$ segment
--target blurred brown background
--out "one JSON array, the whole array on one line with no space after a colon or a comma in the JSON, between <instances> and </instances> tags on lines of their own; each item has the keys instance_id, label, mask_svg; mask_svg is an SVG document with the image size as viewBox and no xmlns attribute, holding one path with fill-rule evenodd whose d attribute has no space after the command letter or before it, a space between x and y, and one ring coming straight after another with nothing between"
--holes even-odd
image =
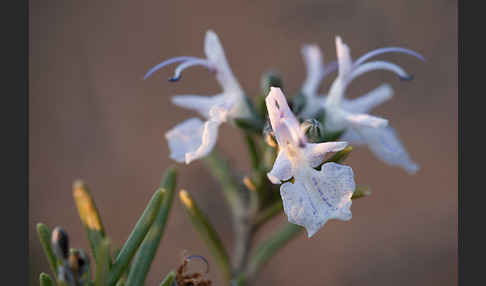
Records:
<instances>
[{"instance_id":1,"label":"blurred brown background","mask_svg":"<svg viewBox=\"0 0 486 286\"><path fill-rule=\"evenodd\" d=\"M71 182L80 177L89 184L97 202L107 232L116 246L122 245L158 184L164 169L172 163L163 132L194 113L170 105L170 95L187 93L214 94L220 90L211 74L199 67L186 71L181 82L171 84L167 80L173 70L170 66L144 82L143 75L152 66L169 57L185 55L203 56L203 40L206 29L212 28L219 35L234 73L250 96L258 94L260 75L270 67L282 71L286 90L293 95L305 78L300 48L303 43L317 43L323 49L326 59L335 60L334 37L339 34L350 47L354 58L372 49L391 45L408 47L422 53L427 59L426 63L401 54L384 55L381 59L394 60L415 76L413 82L400 82L391 73L377 71L360 78L349 87L350 98L372 89L382 82L390 82L395 90L394 99L378 108L373 113L388 118L399 134L411 155L422 167L418 174L410 176L400 169L388 167L375 159L367 149L357 147L347 162L354 168L357 183L371 185L373 193L371 197L357 201L352 206L353 218L350 222L332 221L310 240L302 235L275 257L259 277L259 285L456 285L457 277L457 100L457 2L450 0L424 1L350 0L254 1L30 1L30 142L29 243L32 284L37 284L38 272L49 271L35 232L35 224L40 221L50 226L61 225L69 232L72 246L89 249L71 194ZM191 226L177 199L166 232L146 284L157 285L168 271L180 263L182 250L210 257L208 251ZM190 190L212 219L228 247L232 240L228 211L216 184L198 161L188 166L178 164L179 187ZM240 134L228 125L224 125L218 145L242 171L249 166ZM214 266L209 276L220 286L220 274ZM286 219L282 216L267 226L267 233Z\"/></svg>"}]
</instances>

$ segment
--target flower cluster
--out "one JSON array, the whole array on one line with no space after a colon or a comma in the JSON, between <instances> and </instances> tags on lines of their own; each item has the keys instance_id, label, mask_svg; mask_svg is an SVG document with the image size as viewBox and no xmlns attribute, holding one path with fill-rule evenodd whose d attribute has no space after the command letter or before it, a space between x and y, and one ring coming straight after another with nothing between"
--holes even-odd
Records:
<instances>
[{"instance_id":1,"label":"flower cluster","mask_svg":"<svg viewBox=\"0 0 486 286\"><path fill-rule=\"evenodd\" d=\"M309 237L316 233L329 219L349 220L351 216L351 198L355 189L354 175L351 167L324 161L327 153L342 151L349 143L356 145L366 144L377 157L387 164L401 167L410 173L416 172L420 167L411 159L394 131L389 125L388 120L369 114L371 109L391 98L394 92L387 83L356 99L345 100L346 88L354 79L372 70L387 70L397 74L401 80L409 80L413 77L396 64L384 61L368 61L374 57L384 53L395 52L408 54L423 60L421 55L408 49L397 47L387 47L371 51L353 61L348 47L338 35L336 39L337 61L324 65L322 53L316 45L303 45L302 52L307 71L307 77L302 86L300 93L304 101L302 108L292 110L280 88L271 87L269 93L265 95L266 111L278 150L273 165L267 171L268 180L274 184L281 184L280 193L284 210L290 222L305 227ZM238 119L249 119L260 116L253 112L254 108L232 72L219 39L213 31L207 31L203 48L207 58L187 57L178 57L167 60L155 66L146 74L145 79L161 68L173 63L179 63L170 81L180 80L182 71L189 67L198 65L203 66L215 74L216 78L222 89L221 93L210 97L195 95L180 95L172 97L172 101L175 105L197 111L206 121L196 118L190 118L174 127L166 133L172 159L188 164L209 154L215 146L218 136L218 128L224 122L234 123ZM316 127L321 135L335 133L340 135L330 141L319 137L308 140L309 120L317 121L321 126ZM328 93L320 96L319 91L324 78L337 70L337 76L329 88ZM304 120L307 124L300 124Z\"/></svg>"},{"instance_id":2,"label":"flower cluster","mask_svg":"<svg viewBox=\"0 0 486 286\"><path fill-rule=\"evenodd\" d=\"M178 81L181 77L181 72L185 69L192 66L202 66L215 73L216 78L223 90L221 93L210 97L195 95L177 95L172 98L173 103L181 107L194 110L207 120L204 122L198 118L191 118L177 125L165 134L169 143L169 147L171 151L170 157L178 162L184 162L188 164L193 161L209 154L216 144L219 126L224 122L237 118L243 118L250 117L250 113L245 94L233 74L228 63L223 49L217 35L212 31L208 31L205 38L204 49L207 59L192 57L180 57L172 58L161 63L151 69L145 76L146 79L153 73L159 69L172 63L181 62L175 70L173 77L168 80L173 81Z\"/></svg>"}]
</instances>

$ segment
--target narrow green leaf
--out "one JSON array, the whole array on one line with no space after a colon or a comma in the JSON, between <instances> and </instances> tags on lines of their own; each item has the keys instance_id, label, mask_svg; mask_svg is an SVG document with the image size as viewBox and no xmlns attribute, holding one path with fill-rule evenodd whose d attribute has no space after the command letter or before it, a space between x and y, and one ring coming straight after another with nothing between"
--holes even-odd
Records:
<instances>
[{"instance_id":1,"label":"narrow green leaf","mask_svg":"<svg viewBox=\"0 0 486 286\"><path fill-rule=\"evenodd\" d=\"M174 197L174 191L176 183L176 172L174 168L169 168L162 181L161 188L164 194L158 214L150 229L150 230L144 239L132 263L126 284L128 286L144 285L145 280L155 255L164 231Z\"/></svg>"},{"instance_id":2,"label":"narrow green leaf","mask_svg":"<svg viewBox=\"0 0 486 286\"><path fill-rule=\"evenodd\" d=\"M214 151L203 159L206 165L215 179L220 183L225 197L230 207L233 212L241 212L243 207L241 202L239 190L238 185L235 181L231 172L231 168L229 164L224 160Z\"/></svg>"},{"instance_id":3,"label":"narrow green leaf","mask_svg":"<svg viewBox=\"0 0 486 286\"><path fill-rule=\"evenodd\" d=\"M342 150L338 152L337 152L330 158L323 163L326 163L331 162L340 163L344 162L344 161L349 155L353 149L351 146L347 146Z\"/></svg>"},{"instance_id":4,"label":"narrow green leaf","mask_svg":"<svg viewBox=\"0 0 486 286\"><path fill-rule=\"evenodd\" d=\"M103 225L98 211L95 204L94 200L89 192L87 187L83 181L78 180L73 183L73 195L78 211L79 215L88 237L93 254L96 260L97 255L96 251L97 247L101 240L105 238L105 234Z\"/></svg>"},{"instance_id":5,"label":"narrow green leaf","mask_svg":"<svg viewBox=\"0 0 486 286\"><path fill-rule=\"evenodd\" d=\"M261 134L262 130L263 130L264 122L261 120L257 118L234 118L234 123L240 128L248 132L252 132L257 134Z\"/></svg>"},{"instance_id":6,"label":"narrow green leaf","mask_svg":"<svg viewBox=\"0 0 486 286\"><path fill-rule=\"evenodd\" d=\"M227 253L227 252L222 243L219 236L205 214L199 209L195 202L186 190L182 190L178 193L183 206L190 219L190 220L203 239L207 245L216 262L221 268L226 279L230 279L231 275L231 267Z\"/></svg>"},{"instance_id":7,"label":"narrow green leaf","mask_svg":"<svg viewBox=\"0 0 486 286\"><path fill-rule=\"evenodd\" d=\"M370 196L371 194L370 188L366 186L358 185L360 186L357 186L353 194L351 199L358 199L363 197Z\"/></svg>"},{"instance_id":8,"label":"narrow green leaf","mask_svg":"<svg viewBox=\"0 0 486 286\"><path fill-rule=\"evenodd\" d=\"M244 281L249 279L251 280L272 257L289 242L299 234L303 228L297 225L289 223L285 223L287 224L269 238L260 244L256 249L253 256L251 257L246 270L242 277L238 278Z\"/></svg>"},{"instance_id":9,"label":"narrow green leaf","mask_svg":"<svg viewBox=\"0 0 486 286\"><path fill-rule=\"evenodd\" d=\"M117 286L125 286L125 282L123 280L119 280L116 285Z\"/></svg>"},{"instance_id":10,"label":"narrow green leaf","mask_svg":"<svg viewBox=\"0 0 486 286\"><path fill-rule=\"evenodd\" d=\"M39 275L40 286L53 286L55 285L54 282L51 277L47 274L43 272Z\"/></svg>"},{"instance_id":11,"label":"narrow green leaf","mask_svg":"<svg viewBox=\"0 0 486 286\"><path fill-rule=\"evenodd\" d=\"M46 225L42 223L38 223L37 226L37 230L38 236L40 241L45 255L47 259L54 278L57 279L57 259L52 249L51 244L51 231Z\"/></svg>"},{"instance_id":12,"label":"narrow green leaf","mask_svg":"<svg viewBox=\"0 0 486 286\"><path fill-rule=\"evenodd\" d=\"M142 215L139 219L135 226L114 262L111 271L108 282L108 285L115 285L120 278L122 274L126 269L130 261L139 247L150 228L156 217L160 208L163 195L162 190L157 190L152 197Z\"/></svg>"},{"instance_id":13,"label":"narrow green leaf","mask_svg":"<svg viewBox=\"0 0 486 286\"><path fill-rule=\"evenodd\" d=\"M109 274L110 260L111 262L110 253L110 242L105 238L100 241L97 245L97 249L98 257L96 261L96 271L95 286L105 286L107 282Z\"/></svg>"},{"instance_id":14,"label":"narrow green leaf","mask_svg":"<svg viewBox=\"0 0 486 286\"><path fill-rule=\"evenodd\" d=\"M176 275L177 274L173 271L170 271L164 279L160 284L159 286L172 286L175 281Z\"/></svg>"},{"instance_id":15,"label":"narrow green leaf","mask_svg":"<svg viewBox=\"0 0 486 286\"><path fill-rule=\"evenodd\" d=\"M257 146L255 141L251 134L245 132L245 140L247 144L250 159L251 163L253 169L256 170L259 168L260 164L260 153Z\"/></svg>"}]
</instances>

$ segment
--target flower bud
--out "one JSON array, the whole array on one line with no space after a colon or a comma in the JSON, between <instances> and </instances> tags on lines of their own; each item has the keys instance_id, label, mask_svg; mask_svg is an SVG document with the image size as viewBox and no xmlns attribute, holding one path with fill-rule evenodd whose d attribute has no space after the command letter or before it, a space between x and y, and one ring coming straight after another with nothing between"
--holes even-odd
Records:
<instances>
[{"instance_id":1,"label":"flower bud","mask_svg":"<svg viewBox=\"0 0 486 286\"><path fill-rule=\"evenodd\" d=\"M67 233L60 227L58 226L53 229L51 237L51 242L53 249L53 250L58 257L62 260L64 260L68 259L69 251L69 241Z\"/></svg>"},{"instance_id":2,"label":"flower bud","mask_svg":"<svg viewBox=\"0 0 486 286\"><path fill-rule=\"evenodd\" d=\"M302 130L303 129L307 136L309 141L315 143L317 143L322 142L323 136L322 137L323 131L323 127L321 123L318 120L314 119L307 119L309 120L305 120L301 125Z\"/></svg>"},{"instance_id":3,"label":"flower bud","mask_svg":"<svg viewBox=\"0 0 486 286\"><path fill-rule=\"evenodd\" d=\"M270 90L270 87L276 87L283 88L283 86L281 76L278 72L274 71L267 71L262 75L261 82L261 87L263 94L264 97L266 97Z\"/></svg>"},{"instance_id":4,"label":"flower bud","mask_svg":"<svg viewBox=\"0 0 486 286\"><path fill-rule=\"evenodd\" d=\"M88 268L90 263L88 255L81 249L72 249L69 258L69 265L72 271L77 274L78 277L80 277L86 272Z\"/></svg>"}]
</instances>

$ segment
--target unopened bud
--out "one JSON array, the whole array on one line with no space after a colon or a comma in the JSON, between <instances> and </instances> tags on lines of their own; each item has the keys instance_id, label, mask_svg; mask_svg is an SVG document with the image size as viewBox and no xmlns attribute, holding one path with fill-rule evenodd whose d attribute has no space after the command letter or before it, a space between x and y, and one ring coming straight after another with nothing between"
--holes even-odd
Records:
<instances>
[{"instance_id":1,"label":"unopened bud","mask_svg":"<svg viewBox=\"0 0 486 286\"><path fill-rule=\"evenodd\" d=\"M68 259L69 251L69 241L67 233L60 227L58 226L53 229L51 237L51 242L53 249L55 253L60 259L64 260Z\"/></svg>"},{"instance_id":2,"label":"unopened bud","mask_svg":"<svg viewBox=\"0 0 486 286\"><path fill-rule=\"evenodd\" d=\"M282 89L283 89L283 86L281 76L277 71L267 71L262 75L261 82L261 86L264 98L265 97L266 97L270 91L270 87L278 87Z\"/></svg>"},{"instance_id":3,"label":"unopened bud","mask_svg":"<svg viewBox=\"0 0 486 286\"><path fill-rule=\"evenodd\" d=\"M301 125L301 127L306 134L310 142L317 143L322 142L323 136L323 131L322 133L323 127L322 125L318 120L314 119L309 119L304 121Z\"/></svg>"},{"instance_id":4,"label":"unopened bud","mask_svg":"<svg viewBox=\"0 0 486 286\"><path fill-rule=\"evenodd\" d=\"M77 274L78 277L80 277L86 272L88 268L90 263L88 255L82 250L80 249L72 249L69 258L69 265L72 271Z\"/></svg>"}]
</instances>

